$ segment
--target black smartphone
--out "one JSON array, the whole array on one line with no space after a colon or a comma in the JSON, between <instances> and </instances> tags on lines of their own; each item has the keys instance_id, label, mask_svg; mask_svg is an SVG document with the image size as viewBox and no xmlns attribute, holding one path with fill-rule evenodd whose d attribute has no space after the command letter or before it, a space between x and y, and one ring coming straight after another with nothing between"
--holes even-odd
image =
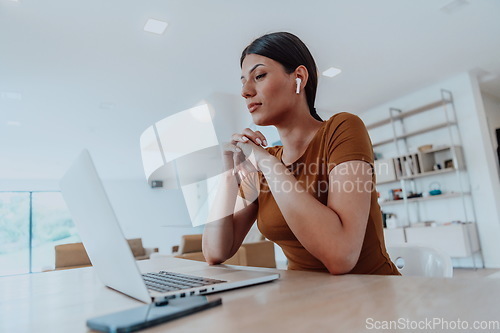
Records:
<instances>
[{"instance_id":1,"label":"black smartphone","mask_svg":"<svg viewBox=\"0 0 500 333\"><path fill-rule=\"evenodd\" d=\"M169 300L168 304L162 305L157 305L153 303L148 305L143 305L139 307L94 318L87 320L87 327L93 330L112 333L125 332L133 332L179 318L197 312L217 306L222 304L222 300L219 298L208 300L206 296L189 296L191 297L179 298Z\"/></svg>"}]
</instances>

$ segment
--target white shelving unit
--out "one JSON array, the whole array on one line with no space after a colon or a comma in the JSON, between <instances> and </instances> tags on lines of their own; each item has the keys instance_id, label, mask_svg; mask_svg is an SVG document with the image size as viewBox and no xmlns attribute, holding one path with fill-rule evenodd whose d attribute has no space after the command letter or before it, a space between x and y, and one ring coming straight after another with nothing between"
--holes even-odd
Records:
<instances>
[{"instance_id":1,"label":"white shelving unit","mask_svg":"<svg viewBox=\"0 0 500 333\"><path fill-rule=\"evenodd\" d=\"M470 195L470 192L463 193L453 192L452 192L444 194L431 196L424 197L408 198L407 201L408 203L421 201L436 200L454 198L460 197L463 195ZM384 206L398 204L403 204L405 200L389 200L391 201L386 201L379 203L382 207Z\"/></svg>"},{"instance_id":2,"label":"white shelving unit","mask_svg":"<svg viewBox=\"0 0 500 333\"><path fill-rule=\"evenodd\" d=\"M441 99L414 109L403 112L399 109L393 108L389 109L389 117L368 125L366 129L371 130L389 125L392 130L392 137L379 140L372 135L374 149L391 144L396 148L396 156L375 161L375 168L377 185L395 183L400 185L402 198L398 200L392 200L380 202L382 208L393 205L403 205L406 216L406 222L395 229L385 229L386 241L389 245L404 242L408 243L426 245L444 250L452 257L468 257L479 251L480 247L475 224L476 219L471 194L470 185L464 190L463 179L468 177L463 156L461 139L454 107L452 92L441 90ZM419 226L425 224L421 219L420 206L436 200L452 200L463 200L458 204L463 211L463 218L462 223L443 221L448 223L431 227ZM418 197L419 181L427 177L436 176L451 177L454 173L456 178L455 184L459 184L460 189L456 191L445 192L440 194ZM410 151L407 139L436 131L441 129L447 129L449 141L433 148L420 151ZM440 112L444 115L444 120L430 121L422 128L417 128L407 132L405 121L414 116L421 115L426 112L430 114ZM416 204L417 221L410 221L410 207ZM476 261L472 255L473 263L476 268ZM467 206L473 208L468 211ZM468 206L465 200L470 201Z\"/></svg>"}]
</instances>

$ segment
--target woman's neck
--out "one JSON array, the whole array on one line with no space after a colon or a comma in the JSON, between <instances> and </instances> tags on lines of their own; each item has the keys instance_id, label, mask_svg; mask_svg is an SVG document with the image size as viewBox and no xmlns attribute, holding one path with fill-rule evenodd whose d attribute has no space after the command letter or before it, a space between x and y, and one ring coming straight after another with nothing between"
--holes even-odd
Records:
<instances>
[{"instance_id":1,"label":"woman's neck","mask_svg":"<svg viewBox=\"0 0 500 333\"><path fill-rule=\"evenodd\" d=\"M307 110L293 110L297 112L290 112L294 115L286 118L288 119L276 125L283 147L282 161L286 164L291 164L301 156L304 152L322 124L322 123L314 118L310 115L308 107L306 106Z\"/></svg>"}]
</instances>

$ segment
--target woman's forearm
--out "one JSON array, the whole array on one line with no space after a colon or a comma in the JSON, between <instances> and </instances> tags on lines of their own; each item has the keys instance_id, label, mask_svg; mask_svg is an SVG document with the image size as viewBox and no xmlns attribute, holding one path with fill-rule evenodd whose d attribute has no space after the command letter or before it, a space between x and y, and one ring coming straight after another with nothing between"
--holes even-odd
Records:
<instances>
[{"instance_id":1,"label":"woman's forearm","mask_svg":"<svg viewBox=\"0 0 500 333\"><path fill-rule=\"evenodd\" d=\"M342 257L348 247L343 243L347 242L343 236L343 228L341 220L335 211L324 205L311 195L306 190L297 180L289 170L274 156L268 155L259 160L259 166L264 175L275 200L282 214L288 225L301 244L312 254L321 261L328 267L329 263L338 261L338 257Z\"/></svg>"},{"instance_id":2,"label":"woman's forearm","mask_svg":"<svg viewBox=\"0 0 500 333\"><path fill-rule=\"evenodd\" d=\"M234 241L234 234L233 215L238 188L237 181L231 170L225 172L221 177L221 182L219 185L214 202L210 210L207 222L203 234L202 246L204 255L206 260L209 264L215 264L225 261L229 257Z\"/></svg>"}]
</instances>

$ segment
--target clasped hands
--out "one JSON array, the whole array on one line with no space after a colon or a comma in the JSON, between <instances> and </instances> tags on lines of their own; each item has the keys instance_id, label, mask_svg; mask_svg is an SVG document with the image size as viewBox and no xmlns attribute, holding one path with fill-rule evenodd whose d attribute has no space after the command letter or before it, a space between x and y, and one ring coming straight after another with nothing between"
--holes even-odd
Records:
<instances>
[{"instance_id":1,"label":"clasped hands","mask_svg":"<svg viewBox=\"0 0 500 333\"><path fill-rule=\"evenodd\" d=\"M246 128L240 133L233 134L230 142L224 145L224 162L226 170L233 170L233 173L240 172L246 177L248 173L260 171L259 163L262 159L271 155L262 147L267 145L267 141L264 135L259 131L254 131L248 128Z\"/></svg>"}]
</instances>

